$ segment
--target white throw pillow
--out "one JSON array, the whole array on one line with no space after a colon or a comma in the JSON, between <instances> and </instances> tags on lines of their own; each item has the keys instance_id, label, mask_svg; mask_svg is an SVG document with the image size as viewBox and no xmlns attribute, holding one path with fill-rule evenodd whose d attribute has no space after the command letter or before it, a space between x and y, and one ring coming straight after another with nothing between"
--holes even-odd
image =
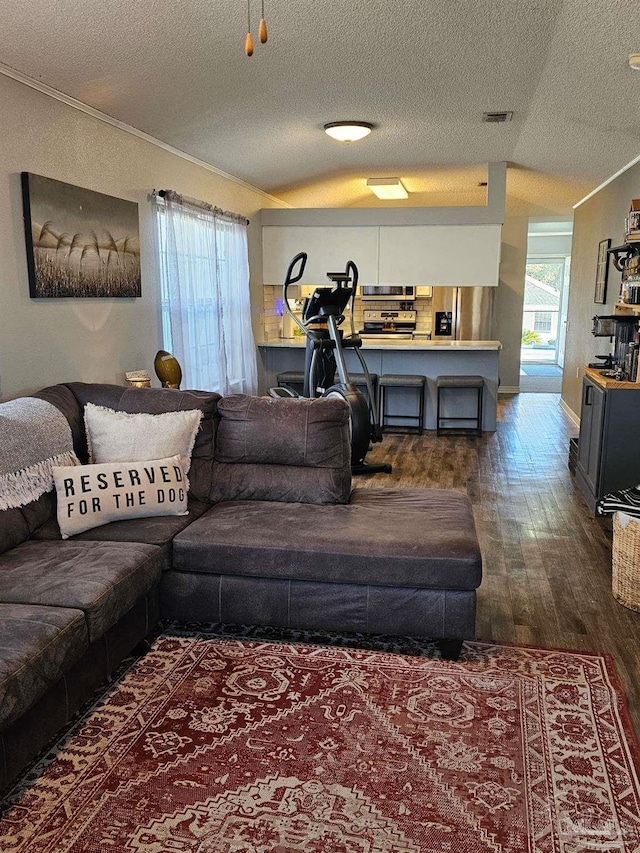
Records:
<instances>
[{"instance_id":1,"label":"white throw pillow","mask_svg":"<svg viewBox=\"0 0 640 853\"><path fill-rule=\"evenodd\" d=\"M188 483L182 465L180 456L176 455L168 458L148 461L123 463L118 462L77 466L58 466L53 468L53 475L57 496L57 517L63 539L112 521L155 516L188 515L187 500Z\"/></svg>"},{"instance_id":2,"label":"white throw pillow","mask_svg":"<svg viewBox=\"0 0 640 853\"><path fill-rule=\"evenodd\" d=\"M155 460L177 455L181 456L185 472L189 472L193 447L202 417L202 411L196 409L154 414L141 413L131 414L88 403L85 407L85 426L91 463Z\"/></svg>"}]
</instances>

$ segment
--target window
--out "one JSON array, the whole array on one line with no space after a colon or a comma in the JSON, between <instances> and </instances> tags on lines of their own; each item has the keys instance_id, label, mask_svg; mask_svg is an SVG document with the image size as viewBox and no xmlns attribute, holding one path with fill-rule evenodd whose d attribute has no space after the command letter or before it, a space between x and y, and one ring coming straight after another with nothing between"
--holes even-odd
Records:
<instances>
[{"instance_id":1,"label":"window","mask_svg":"<svg viewBox=\"0 0 640 853\"><path fill-rule=\"evenodd\" d=\"M256 351L251 325L246 222L237 217L185 203L180 197L167 193L164 199L156 199L158 245L160 268L162 330L164 348L173 353L182 365L184 377L183 387L216 391L224 395L232 393L257 393Z\"/></svg>"},{"instance_id":2,"label":"window","mask_svg":"<svg viewBox=\"0 0 640 853\"><path fill-rule=\"evenodd\" d=\"M552 312L548 311L536 311L534 317L534 331L539 332L550 332L552 325Z\"/></svg>"}]
</instances>

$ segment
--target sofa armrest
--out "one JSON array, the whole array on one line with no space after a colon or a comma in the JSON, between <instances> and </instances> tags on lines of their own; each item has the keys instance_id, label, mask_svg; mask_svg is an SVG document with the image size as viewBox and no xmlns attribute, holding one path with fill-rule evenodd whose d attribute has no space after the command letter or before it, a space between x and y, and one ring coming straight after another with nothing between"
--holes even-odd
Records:
<instances>
[{"instance_id":1,"label":"sofa armrest","mask_svg":"<svg viewBox=\"0 0 640 853\"><path fill-rule=\"evenodd\" d=\"M54 406L66 417L71 429L75 453L84 464L88 461L88 455L83 415L83 407L67 384L58 384L53 386L49 386L31 395L47 402Z\"/></svg>"}]
</instances>

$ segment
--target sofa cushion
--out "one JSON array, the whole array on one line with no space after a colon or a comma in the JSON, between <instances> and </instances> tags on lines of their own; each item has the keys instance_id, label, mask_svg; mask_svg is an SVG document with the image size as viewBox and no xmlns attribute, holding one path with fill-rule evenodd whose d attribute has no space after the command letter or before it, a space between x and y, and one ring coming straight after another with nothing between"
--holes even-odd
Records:
<instances>
[{"instance_id":1,"label":"sofa cushion","mask_svg":"<svg viewBox=\"0 0 640 853\"><path fill-rule=\"evenodd\" d=\"M210 496L213 502L234 500L239 501L299 502L311 504L324 504L347 503L351 487L351 475L350 468L334 469L252 464L235 464L215 463L214 468L214 479Z\"/></svg>"},{"instance_id":2,"label":"sofa cushion","mask_svg":"<svg viewBox=\"0 0 640 853\"><path fill-rule=\"evenodd\" d=\"M162 549L162 567L164 571L171 567L172 541L175 536L211 508L209 503L200 502L192 499L187 504L188 516L167 516L115 521L73 536L70 541L135 542L158 546ZM61 534L57 519L53 516L33 533L33 540L61 540Z\"/></svg>"},{"instance_id":3,"label":"sofa cushion","mask_svg":"<svg viewBox=\"0 0 640 853\"><path fill-rule=\"evenodd\" d=\"M4 729L31 707L82 655L89 646L87 628L84 614L79 610L63 608L0 603L0 729Z\"/></svg>"},{"instance_id":4,"label":"sofa cushion","mask_svg":"<svg viewBox=\"0 0 640 853\"><path fill-rule=\"evenodd\" d=\"M0 602L51 606L83 610L87 624L90 643L99 638L158 581L161 573L162 553L158 547L137 543L85 542L67 541L28 541L0 556Z\"/></svg>"},{"instance_id":5,"label":"sofa cushion","mask_svg":"<svg viewBox=\"0 0 640 853\"><path fill-rule=\"evenodd\" d=\"M221 400L218 405L220 420L216 441L215 458L217 462L272 464L295 466L334 468L349 464L350 452L348 427L349 421L349 410L344 401L336 398L322 399L289 399L234 395Z\"/></svg>"},{"instance_id":6,"label":"sofa cushion","mask_svg":"<svg viewBox=\"0 0 640 853\"><path fill-rule=\"evenodd\" d=\"M79 417L82 424L84 406L89 403L110 408L120 412L160 414L165 412L198 409L203 412L200 428L195 440L190 471L190 495L199 500L208 500L211 487L215 429L217 424L217 405L220 395L214 392L190 390L183 391L160 388L128 388L109 384L73 382L63 386L71 392L79 405ZM60 407L72 421L72 431L76 453L83 462L89 461L83 424L79 429L76 415L65 393L59 391L60 386L51 386L34 395L43 398Z\"/></svg>"},{"instance_id":7,"label":"sofa cushion","mask_svg":"<svg viewBox=\"0 0 640 853\"><path fill-rule=\"evenodd\" d=\"M1 554L15 547L29 538L30 533L28 525L21 508L12 508L6 510L0 511L0 554Z\"/></svg>"},{"instance_id":8,"label":"sofa cushion","mask_svg":"<svg viewBox=\"0 0 640 853\"><path fill-rule=\"evenodd\" d=\"M0 555L28 539L40 527L51 519L55 514L55 497L54 492L44 494L36 500L22 507L0 511Z\"/></svg>"},{"instance_id":9,"label":"sofa cushion","mask_svg":"<svg viewBox=\"0 0 640 853\"><path fill-rule=\"evenodd\" d=\"M224 502L213 507L174 540L174 569L179 571L402 587L471 590L477 588L481 580L481 558L470 501L463 493L443 490L391 490L355 489L350 504L317 506L300 503L250 502Z\"/></svg>"},{"instance_id":10,"label":"sofa cushion","mask_svg":"<svg viewBox=\"0 0 640 853\"><path fill-rule=\"evenodd\" d=\"M299 502L318 504L347 502L351 487L349 424L349 409L340 399L276 399L234 395L221 400L218 405L220 421L216 438L215 462L210 499L214 501L245 500Z\"/></svg>"}]
</instances>

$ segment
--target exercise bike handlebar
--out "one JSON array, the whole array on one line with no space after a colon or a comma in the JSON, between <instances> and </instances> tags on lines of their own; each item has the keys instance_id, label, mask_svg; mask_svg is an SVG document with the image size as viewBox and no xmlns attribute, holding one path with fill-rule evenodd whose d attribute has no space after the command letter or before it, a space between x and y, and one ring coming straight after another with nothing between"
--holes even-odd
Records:
<instances>
[{"instance_id":1,"label":"exercise bike handlebar","mask_svg":"<svg viewBox=\"0 0 640 853\"><path fill-rule=\"evenodd\" d=\"M289 303L288 290L290 286L300 281L303 276L308 256L306 252L300 252L291 260L286 273L283 289L283 307L301 330L306 335L306 329L302 322L292 311ZM297 274L294 274L294 268L299 261L301 263Z\"/></svg>"},{"instance_id":2,"label":"exercise bike handlebar","mask_svg":"<svg viewBox=\"0 0 640 853\"><path fill-rule=\"evenodd\" d=\"M349 314L350 320L351 334L355 337L356 333L354 319L355 300L357 292L359 273L357 267L353 261L349 260L346 265L345 269L345 273L350 276L353 290L350 302L350 307Z\"/></svg>"},{"instance_id":3,"label":"exercise bike handlebar","mask_svg":"<svg viewBox=\"0 0 640 853\"><path fill-rule=\"evenodd\" d=\"M306 266L307 258L308 257L306 252L300 252L292 259L288 267L285 279L285 287L298 282L302 278ZM300 268L297 275L293 276L293 269L298 261L300 261Z\"/></svg>"},{"instance_id":4,"label":"exercise bike handlebar","mask_svg":"<svg viewBox=\"0 0 640 853\"><path fill-rule=\"evenodd\" d=\"M326 317L323 315L315 315L307 318L303 321L292 311L289 302L288 290L290 286L300 281L303 276L308 256L306 252L299 252L291 261L287 270L283 287L283 307L305 335L307 332L307 328L311 325L318 322L326 322ZM358 271L353 262L349 261L347 265L346 272L350 270L357 285ZM353 309L355 297L355 289L350 301L351 303L350 309L352 332L354 332L353 319ZM338 326L343 322L344 317L342 316L337 318ZM299 270L294 274L294 270L298 262L300 262Z\"/></svg>"}]
</instances>

